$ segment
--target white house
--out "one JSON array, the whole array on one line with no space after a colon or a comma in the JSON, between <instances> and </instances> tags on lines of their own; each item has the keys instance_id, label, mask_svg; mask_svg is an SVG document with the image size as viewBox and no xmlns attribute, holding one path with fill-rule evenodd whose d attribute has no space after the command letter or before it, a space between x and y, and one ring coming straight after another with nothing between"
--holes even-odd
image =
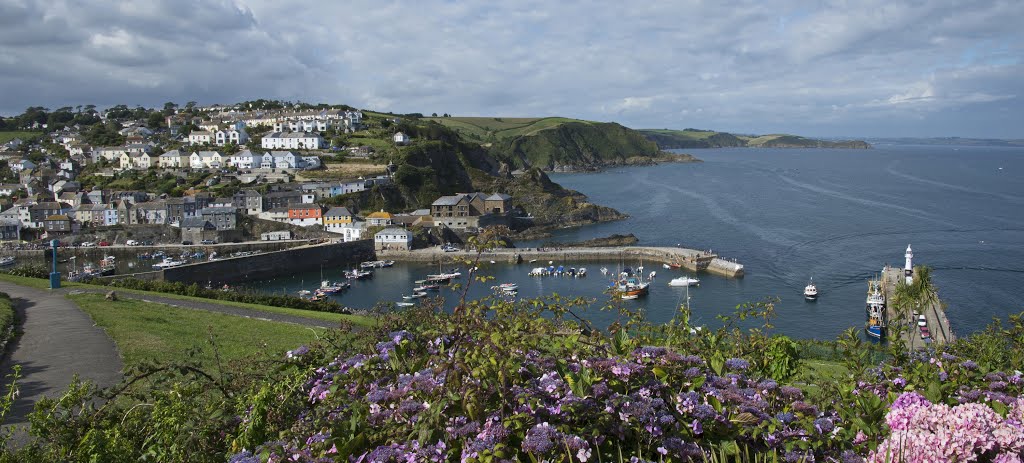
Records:
<instances>
[{"instance_id":1,"label":"white house","mask_svg":"<svg viewBox=\"0 0 1024 463\"><path fill-rule=\"evenodd\" d=\"M240 128L232 128L214 131L214 145L223 146L229 143L233 143L237 145L244 144L249 141L249 137L243 126Z\"/></svg>"},{"instance_id":2,"label":"white house","mask_svg":"<svg viewBox=\"0 0 1024 463\"><path fill-rule=\"evenodd\" d=\"M321 149L324 144L324 139L317 134L305 132L295 132L289 133L273 132L262 138L261 144L264 149Z\"/></svg>"},{"instance_id":3,"label":"white house","mask_svg":"<svg viewBox=\"0 0 1024 463\"><path fill-rule=\"evenodd\" d=\"M203 130L199 131L192 131L188 137L188 141L190 145L209 144L213 143L214 139L214 135L213 132Z\"/></svg>"},{"instance_id":4,"label":"white house","mask_svg":"<svg viewBox=\"0 0 1024 463\"><path fill-rule=\"evenodd\" d=\"M228 165L241 169L252 169L257 159L262 161L262 157L257 157L249 150L245 150L228 157Z\"/></svg>"},{"instance_id":5,"label":"white house","mask_svg":"<svg viewBox=\"0 0 1024 463\"><path fill-rule=\"evenodd\" d=\"M295 154L289 151L273 151L264 154L261 159L260 168L298 169L298 159Z\"/></svg>"},{"instance_id":6,"label":"white house","mask_svg":"<svg viewBox=\"0 0 1024 463\"><path fill-rule=\"evenodd\" d=\"M222 164L222 159L220 153L213 151L199 151L197 152L193 152L190 157L190 167L194 169L211 168L220 168Z\"/></svg>"},{"instance_id":7,"label":"white house","mask_svg":"<svg viewBox=\"0 0 1024 463\"><path fill-rule=\"evenodd\" d=\"M0 196L11 196L15 192L22 188L22 184L0 184Z\"/></svg>"},{"instance_id":8,"label":"white house","mask_svg":"<svg viewBox=\"0 0 1024 463\"><path fill-rule=\"evenodd\" d=\"M184 155L178 150L171 150L158 156L158 165L162 168L177 168L188 167L190 159L188 155ZM183 157L187 161L183 162Z\"/></svg>"},{"instance_id":9,"label":"white house","mask_svg":"<svg viewBox=\"0 0 1024 463\"><path fill-rule=\"evenodd\" d=\"M409 143L410 139L407 135L402 132L396 132L393 137L394 143L397 145L404 145Z\"/></svg>"},{"instance_id":10,"label":"white house","mask_svg":"<svg viewBox=\"0 0 1024 463\"><path fill-rule=\"evenodd\" d=\"M393 227L387 227L374 235L374 240L375 250L410 250L412 247L413 234L409 231L401 228Z\"/></svg>"},{"instance_id":11,"label":"white house","mask_svg":"<svg viewBox=\"0 0 1024 463\"><path fill-rule=\"evenodd\" d=\"M23 159L9 164L9 167L12 172L17 173L21 172L25 170L30 170L35 168L36 164L27 159Z\"/></svg>"}]
</instances>

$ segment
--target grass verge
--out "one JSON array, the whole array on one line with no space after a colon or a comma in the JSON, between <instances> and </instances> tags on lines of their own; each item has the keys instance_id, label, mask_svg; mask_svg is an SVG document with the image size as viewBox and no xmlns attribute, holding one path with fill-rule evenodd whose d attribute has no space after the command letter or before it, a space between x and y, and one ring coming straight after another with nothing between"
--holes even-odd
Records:
<instances>
[{"instance_id":1,"label":"grass verge","mask_svg":"<svg viewBox=\"0 0 1024 463\"><path fill-rule=\"evenodd\" d=\"M11 329L15 321L15 313L12 301L8 295L4 293L0 293L0 348L5 345L11 333Z\"/></svg>"},{"instance_id":2,"label":"grass verge","mask_svg":"<svg viewBox=\"0 0 1024 463\"><path fill-rule=\"evenodd\" d=\"M116 288L104 286L71 282L62 282L62 287L100 290L105 291L114 290L119 293L127 293L160 297L185 301L194 301L229 306L261 312L279 314L340 323L346 321L354 325L367 327L374 325L373 317L312 311L238 302L217 300L166 293ZM24 277L0 273L0 280L20 285L41 289L49 289L49 284L48 280L36 278Z\"/></svg>"},{"instance_id":3,"label":"grass verge","mask_svg":"<svg viewBox=\"0 0 1024 463\"><path fill-rule=\"evenodd\" d=\"M164 364L179 360L189 350L196 349L196 359L205 365L216 363L211 343L212 339L223 362L239 360L257 353L282 353L314 340L325 331L296 325L174 307L160 304L127 299L109 301L101 294L74 294L67 297L73 301L110 335L121 352L126 368L152 361Z\"/></svg>"}]
</instances>

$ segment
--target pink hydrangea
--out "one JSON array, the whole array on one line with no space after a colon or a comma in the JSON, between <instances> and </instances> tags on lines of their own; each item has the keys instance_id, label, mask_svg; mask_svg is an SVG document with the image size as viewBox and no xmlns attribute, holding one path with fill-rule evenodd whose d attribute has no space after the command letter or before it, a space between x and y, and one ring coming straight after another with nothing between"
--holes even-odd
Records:
<instances>
[{"instance_id":1,"label":"pink hydrangea","mask_svg":"<svg viewBox=\"0 0 1024 463\"><path fill-rule=\"evenodd\" d=\"M1015 414L1024 413L1024 400L1019 400L1013 406L1006 420L985 404L973 403L963 404L953 407L943 404L932 404L917 393L904 393L896 400L885 419L892 433L869 457L868 461L919 463L941 461L975 461L983 454L998 453L1007 463L1024 448L1024 436Z\"/></svg>"}]
</instances>

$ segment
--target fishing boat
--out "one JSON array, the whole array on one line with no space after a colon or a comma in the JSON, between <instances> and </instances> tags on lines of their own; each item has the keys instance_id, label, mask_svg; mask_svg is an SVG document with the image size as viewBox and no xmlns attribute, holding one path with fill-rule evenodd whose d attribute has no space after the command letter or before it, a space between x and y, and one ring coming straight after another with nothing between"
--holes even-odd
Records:
<instances>
[{"instance_id":1,"label":"fishing boat","mask_svg":"<svg viewBox=\"0 0 1024 463\"><path fill-rule=\"evenodd\" d=\"M881 282L877 280L869 280L869 284L868 295L866 301L866 331L869 336L879 339L884 338L887 324L886 302L885 297L881 290Z\"/></svg>"},{"instance_id":2,"label":"fishing boat","mask_svg":"<svg viewBox=\"0 0 1024 463\"><path fill-rule=\"evenodd\" d=\"M377 260L379 261L375 261L375 267L380 268L384 268L391 267L395 264L395 260Z\"/></svg>"},{"instance_id":3,"label":"fishing boat","mask_svg":"<svg viewBox=\"0 0 1024 463\"><path fill-rule=\"evenodd\" d=\"M350 288L351 284L347 282L338 282L332 283L327 280L323 280L321 283L321 286L318 291L320 291L326 294L334 294Z\"/></svg>"},{"instance_id":4,"label":"fishing boat","mask_svg":"<svg viewBox=\"0 0 1024 463\"><path fill-rule=\"evenodd\" d=\"M648 295L649 289L649 282L644 282L641 277L629 276L622 279L617 284L616 289L619 294L620 298L628 300Z\"/></svg>"},{"instance_id":5,"label":"fishing boat","mask_svg":"<svg viewBox=\"0 0 1024 463\"><path fill-rule=\"evenodd\" d=\"M162 261L156 264L152 264L152 268L160 270L164 269L169 268L180 266L185 264L185 262L179 260L175 260L170 257L164 257Z\"/></svg>"},{"instance_id":6,"label":"fishing boat","mask_svg":"<svg viewBox=\"0 0 1024 463\"><path fill-rule=\"evenodd\" d=\"M312 291L311 291L307 289L303 289L296 292L300 296L308 296L312 294Z\"/></svg>"},{"instance_id":7,"label":"fishing boat","mask_svg":"<svg viewBox=\"0 0 1024 463\"><path fill-rule=\"evenodd\" d=\"M5 257L0 257L0 266L8 266L12 265L16 262L16 258L13 256L3 256Z\"/></svg>"},{"instance_id":8,"label":"fishing boat","mask_svg":"<svg viewBox=\"0 0 1024 463\"><path fill-rule=\"evenodd\" d=\"M396 306L401 307L410 307L415 305L415 302L395 302Z\"/></svg>"},{"instance_id":9,"label":"fishing boat","mask_svg":"<svg viewBox=\"0 0 1024 463\"><path fill-rule=\"evenodd\" d=\"M420 291L422 292L415 292L411 295L404 295L401 297L405 300L413 300L421 298L426 297L428 293Z\"/></svg>"},{"instance_id":10,"label":"fishing boat","mask_svg":"<svg viewBox=\"0 0 1024 463\"><path fill-rule=\"evenodd\" d=\"M413 288L414 292L437 291L440 289L440 285L436 284L429 284L423 283Z\"/></svg>"},{"instance_id":11,"label":"fishing boat","mask_svg":"<svg viewBox=\"0 0 1024 463\"><path fill-rule=\"evenodd\" d=\"M818 291L815 284L813 282L813 277L810 282L806 285L803 293L806 300L816 300L818 296Z\"/></svg>"},{"instance_id":12,"label":"fishing boat","mask_svg":"<svg viewBox=\"0 0 1024 463\"><path fill-rule=\"evenodd\" d=\"M106 276L113 275L116 271L116 257L108 255L103 258L100 263L99 268L99 275Z\"/></svg>"},{"instance_id":13,"label":"fishing boat","mask_svg":"<svg viewBox=\"0 0 1024 463\"><path fill-rule=\"evenodd\" d=\"M580 268L578 271L576 276L579 278L584 277L585 277L587 273L587 269L585 268Z\"/></svg>"},{"instance_id":14,"label":"fishing boat","mask_svg":"<svg viewBox=\"0 0 1024 463\"><path fill-rule=\"evenodd\" d=\"M700 281L699 279L685 276L670 280L668 284L670 286L679 287L683 287L694 286L699 285Z\"/></svg>"},{"instance_id":15,"label":"fishing boat","mask_svg":"<svg viewBox=\"0 0 1024 463\"><path fill-rule=\"evenodd\" d=\"M376 261L368 261L360 263L360 268L365 269L371 269L376 267L375 262Z\"/></svg>"}]
</instances>

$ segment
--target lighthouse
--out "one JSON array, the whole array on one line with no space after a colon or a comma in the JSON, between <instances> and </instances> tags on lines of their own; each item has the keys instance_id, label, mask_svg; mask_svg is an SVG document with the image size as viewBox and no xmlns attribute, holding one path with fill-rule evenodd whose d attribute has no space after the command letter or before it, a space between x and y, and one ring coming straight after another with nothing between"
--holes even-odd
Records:
<instances>
[{"instance_id":1,"label":"lighthouse","mask_svg":"<svg viewBox=\"0 0 1024 463\"><path fill-rule=\"evenodd\" d=\"M913 280L913 270L912 263L913 253L910 245L908 244L905 255L905 281L908 285L912 284Z\"/></svg>"}]
</instances>

